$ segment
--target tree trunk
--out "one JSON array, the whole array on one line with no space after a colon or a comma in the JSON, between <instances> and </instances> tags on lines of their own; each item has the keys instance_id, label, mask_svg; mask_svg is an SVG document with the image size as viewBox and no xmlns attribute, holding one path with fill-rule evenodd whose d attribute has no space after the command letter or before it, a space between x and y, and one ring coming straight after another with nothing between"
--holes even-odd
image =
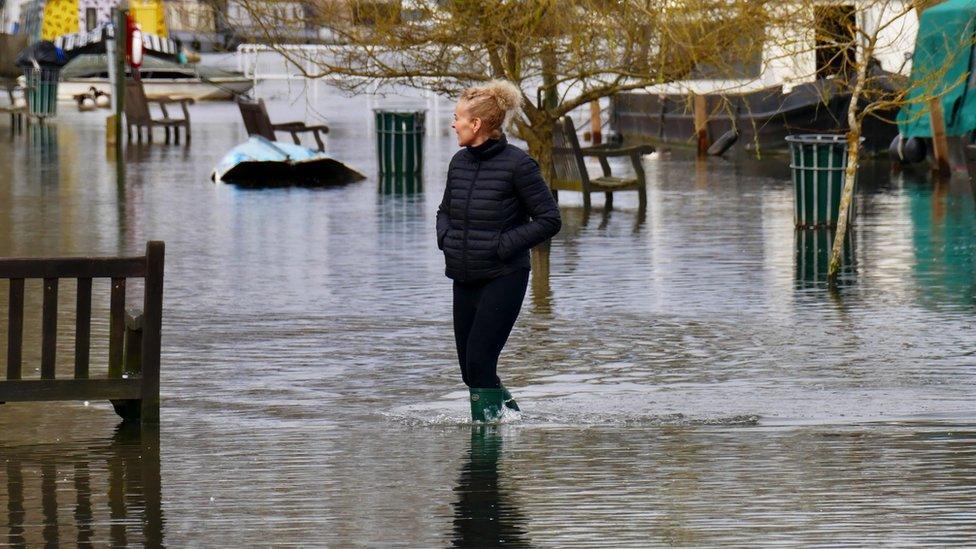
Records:
<instances>
[{"instance_id":1,"label":"tree trunk","mask_svg":"<svg viewBox=\"0 0 976 549\"><path fill-rule=\"evenodd\" d=\"M548 182L552 181L554 174L552 155L554 122L537 122L531 126L527 126L521 133L521 137L526 141L529 155L535 159L539 164L544 178Z\"/></svg>"},{"instance_id":2,"label":"tree trunk","mask_svg":"<svg viewBox=\"0 0 976 549\"><path fill-rule=\"evenodd\" d=\"M852 201L859 158L860 142L860 124L853 124L847 135L848 153L848 162L846 167L843 192L839 207L837 225L834 237L828 269L828 280L831 285L835 285L840 268L847 225L848 213Z\"/></svg>"},{"instance_id":3,"label":"tree trunk","mask_svg":"<svg viewBox=\"0 0 976 549\"><path fill-rule=\"evenodd\" d=\"M849 130L847 135L848 155L842 198L839 205L837 225L828 268L828 281L831 286L836 284L842 258L845 236L847 229L848 212L852 201L859 159L861 131L861 119L858 114L858 104L865 82L868 62L873 54L874 44L872 39L865 49L858 70L858 77L849 103L847 115Z\"/></svg>"}]
</instances>

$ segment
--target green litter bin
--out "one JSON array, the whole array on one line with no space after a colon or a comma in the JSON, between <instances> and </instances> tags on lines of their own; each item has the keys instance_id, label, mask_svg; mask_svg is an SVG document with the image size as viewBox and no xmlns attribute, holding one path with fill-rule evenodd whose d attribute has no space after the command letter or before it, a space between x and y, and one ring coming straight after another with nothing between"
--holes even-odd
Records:
<instances>
[{"instance_id":1,"label":"green litter bin","mask_svg":"<svg viewBox=\"0 0 976 549\"><path fill-rule=\"evenodd\" d=\"M801 229L795 230L795 279L798 286L816 285L828 283L829 262L836 231L829 228L819 228L817 229ZM856 273L856 253L851 231L846 230L841 261L840 274L844 277L848 278Z\"/></svg>"},{"instance_id":2,"label":"green litter bin","mask_svg":"<svg viewBox=\"0 0 976 549\"><path fill-rule=\"evenodd\" d=\"M425 110L396 110L374 109L377 138L377 152L380 176L421 176L423 169L423 153L425 122Z\"/></svg>"},{"instance_id":3,"label":"green litter bin","mask_svg":"<svg viewBox=\"0 0 976 549\"><path fill-rule=\"evenodd\" d=\"M40 119L55 116L57 108L58 83L60 76L60 67L53 67L36 66L25 68L26 86L25 93L28 106L28 114Z\"/></svg>"},{"instance_id":4,"label":"green litter bin","mask_svg":"<svg viewBox=\"0 0 976 549\"><path fill-rule=\"evenodd\" d=\"M790 166L795 190L795 227L800 228L836 227L838 219L838 213L848 158L848 151L846 135L790 135L785 138L790 146L791 162ZM852 204L848 211L848 223L851 221Z\"/></svg>"}]
</instances>

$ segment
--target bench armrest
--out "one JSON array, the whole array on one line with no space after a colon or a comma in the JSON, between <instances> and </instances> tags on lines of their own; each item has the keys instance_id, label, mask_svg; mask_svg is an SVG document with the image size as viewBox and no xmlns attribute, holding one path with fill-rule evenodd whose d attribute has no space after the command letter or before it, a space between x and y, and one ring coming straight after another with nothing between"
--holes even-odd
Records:
<instances>
[{"instance_id":1,"label":"bench armrest","mask_svg":"<svg viewBox=\"0 0 976 549\"><path fill-rule=\"evenodd\" d=\"M581 153L584 157L588 156L595 157L609 158L614 157L631 156L635 154L649 154L654 152L655 148L650 145L641 145L619 148L614 148L606 147L602 145L592 147L582 148Z\"/></svg>"},{"instance_id":2,"label":"bench armrest","mask_svg":"<svg viewBox=\"0 0 976 549\"><path fill-rule=\"evenodd\" d=\"M147 98L147 103L153 103L158 104L165 118L169 118L167 107L168 104L179 104L183 113L183 119L189 121L190 117L187 105L195 103L194 98L184 97L155 96L151 98Z\"/></svg>"},{"instance_id":3,"label":"bench armrest","mask_svg":"<svg viewBox=\"0 0 976 549\"><path fill-rule=\"evenodd\" d=\"M312 132L318 146L318 151L325 151L325 146L320 134L325 134L329 133L329 128L325 125L320 125L308 126L301 122L288 122L290 123L273 124L271 128L275 131L289 132L292 136L293 140L296 145L302 145L301 141L298 135L300 133Z\"/></svg>"},{"instance_id":4,"label":"bench armrest","mask_svg":"<svg viewBox=\"0 0 976 549\"><path fill-rule=\"evenodd\" d=\"M292 129L297 129L306 127L305 123L296 121L297 122L292 122L278 123L272 124L272 128L277 131L288 131Z\"/></svg>"},{"instance_id":5,"label":"bench armrest","mask_svg":"<svg viewBox=\"0 0 976 549\"><path fill-rule=\"evenodd\" d=\"M608 177L612 175L611 168L607 159L615 157L630 157L635 172L641 177L643 177L643 167L641 163L641 156L645 154L649 154L655 151L654 147L650 145L640 145L628 147L616 148L611 148L604 145L598 145L591 147L581 149L581 155L585 157L589 156L598 158L604 175Z\"/></svg>"},{"instance_id":6,"label":"bench armrest","mask_svg":"<svg viewBox=\"0 0 976 549\"><path fill-rule=\"evenodd\" d=\"M156 103L160 105L176 103L185 104L195 104L195 99L188 97L181 97L159 96L153 96L151 97L147 97L147 102L152 103Z\"/></svg>"},{"instance_id":7,"label":"bench armrest","mask_svg":"<svg viewBox=\"0 0 976 549\"><path fill-rule=\"evenodd\" d=\"M325 125L315 125L313 126L307 125L303 122L288 122L284 123L278 123L271 125L275 131L284 131L288 132L293 131L301 132L314 131L320 131L323 133L329 133L329 127Z\"/></svg>"}]
</instances>

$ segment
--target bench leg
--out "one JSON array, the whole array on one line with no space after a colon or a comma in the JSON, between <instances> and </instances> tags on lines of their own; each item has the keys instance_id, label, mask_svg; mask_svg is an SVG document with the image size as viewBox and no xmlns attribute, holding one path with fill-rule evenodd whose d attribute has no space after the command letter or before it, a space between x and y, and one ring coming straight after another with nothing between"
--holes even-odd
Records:
<instances>
[{"instance_id":1,"label":"bench leg","mask_svg":"<svg viewBox=\"0 0 976 549\"><path fill-rule=\"evenodd\" d=\"M148 143L152 143L153 141L153 126L149 124L146 128L147 134L147 139Z\"/></svg>"},{"instance_id":2,"label":"bench leg","mask_svg":"<svg viewBox=\"0 0 976 549\"><path fill-rule=\"evenodd\" d=\"M642 209L646 208L647 202L646 188L646 184L639 186L638 190L639 200L639 204Z\"/></svg>"},{"instance_id":3,"label":"bench leg","mask_svg":"<svg viewBox=\"0 0 976 549\"><path fill-rule=\"evenodd\" d=\"M180 141L180 130L179 126L175 126L173 127L174 137L174 143L179 145Z\"/></svg>"},{"instance_id":4,"label":"bench leg","mask_svg":"<svg viewBox=\"0 0 976 549\"><path fill-rule=\"evenodd\" d=\"M588 191L584 191L583 194L583 199L584 209L589 210L591 207L591 199L590 194Z\"/></svg>"},{"instance_id":5,"label":"bench leg","mask_svg":"<svg viewBox=\"0 0 976 549\"><path fill-rule=\"evenodd\" d=\"M186 138L186 143L189 144L191 140L191 128L189 122L188 122L184 125Z\"/></svg>"},{"instance_id":6,"label":"bench leg","mask_svg":"<svg viewBox=\"0 0 976 549\"><path fill-rule=\"evenodd\" d=\"M611 192L605 192L605 210L609 210L613 208L613 193Z\"/></svg>"},{"instance_id":7,"label":"bench leg","mask_svg":"<svg viewBox=\"0 0 976 549\"><path fill-rule=\"evenodd\" d=\"M167 127L164 127L165 135L165 143L169 143L170 141L170 130L169 126L165 126Z\"/></svg>"}]
</instances>

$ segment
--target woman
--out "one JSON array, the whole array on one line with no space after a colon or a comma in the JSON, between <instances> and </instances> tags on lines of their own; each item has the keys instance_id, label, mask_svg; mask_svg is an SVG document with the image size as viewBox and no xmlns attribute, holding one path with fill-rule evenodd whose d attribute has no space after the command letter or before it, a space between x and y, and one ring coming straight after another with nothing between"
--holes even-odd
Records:
<instances>
[{"instance_id":1,"label":"woman","mask_svg":"<svg viewBox=\"0 0 976 549\"><path fill-rule=\"evenodd\" d=\"M464 147L451 159L444 196L437 213L437 241L446 258L446 275L454 280L453 312L455 337L462 379L469 388L473 421L491 421L500 417L503 405L517 411L517 404L502 384L496 372L498 358L516 320L525 294L529 273L529 249L555 235L562 226L558 208L535 160L506 140L502 128L520 108L522 93L513 83L498 80L464 90L456 107L453 125L459 146Z\"/></svg>"}]
</instances>

